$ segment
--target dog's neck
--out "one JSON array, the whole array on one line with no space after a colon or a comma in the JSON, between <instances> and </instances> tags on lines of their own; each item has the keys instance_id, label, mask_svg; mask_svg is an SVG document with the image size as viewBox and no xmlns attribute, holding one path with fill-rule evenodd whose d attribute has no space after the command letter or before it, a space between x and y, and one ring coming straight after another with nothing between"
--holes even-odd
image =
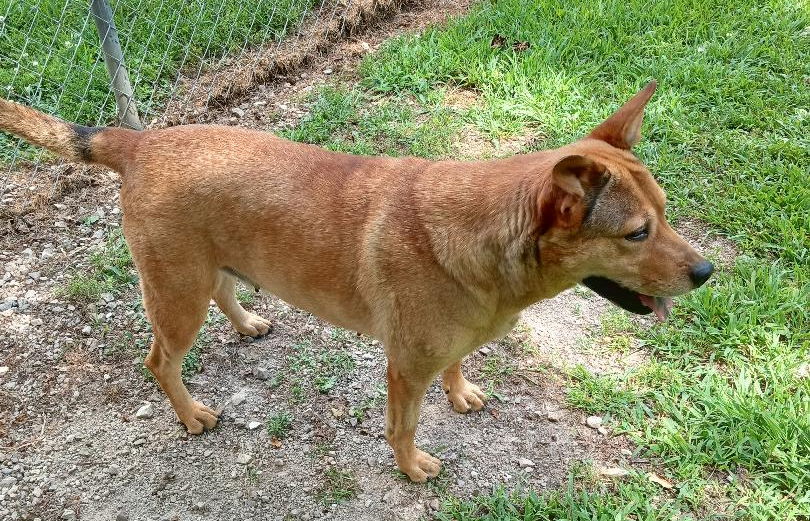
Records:
<instances>
[{"instance_id":1,"label":"dog's neck","mask_svg":"<svg viewBox=\"0 0 810 521\"><path fill-rule=\"evenodd\" d=\"M514 308L515 312L543 298L549 298L570 285L567 281L554 280L555 269L542 268L537 233L542 223L538 203L540 195L550 182L550 174L557 151L545 151L506 159L465 163L463 168L443 168L444 163L437 163L426 172L424 188L419 189L419 198L425 202L421 207L422 219L429 234L436 258L446 271L463 286L485 293L481 298L496 299L499 307ZM453 183L432 183L433 178L453 175Z\"/></svg>"}]
</instances>

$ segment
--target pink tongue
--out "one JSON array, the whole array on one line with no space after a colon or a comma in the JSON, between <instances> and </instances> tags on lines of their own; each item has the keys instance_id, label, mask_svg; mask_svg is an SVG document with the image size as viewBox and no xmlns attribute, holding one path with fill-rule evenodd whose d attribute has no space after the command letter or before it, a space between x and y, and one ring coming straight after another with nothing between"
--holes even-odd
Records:
<instances>
[{"instance_id":1,"label":"pink tongue","mask_svg":"<svg viewBox=\"0 0 810 521\"><path fill-rule=\"evenodd\" d=\"M668 316L673 305L672 299L668 297L655 297L647 295L639 294L639 298L642 304L650 308L661 322L665 321Z\"/></svg>"}]
</instances>

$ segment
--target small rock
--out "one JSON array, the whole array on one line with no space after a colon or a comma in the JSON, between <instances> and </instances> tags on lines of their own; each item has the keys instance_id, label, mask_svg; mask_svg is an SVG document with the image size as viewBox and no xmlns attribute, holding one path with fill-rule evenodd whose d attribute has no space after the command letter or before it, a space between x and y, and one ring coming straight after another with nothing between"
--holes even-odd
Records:
<instances>
[{"instance_id":1,"label":"small rock","mask_svg":"<svg viewBox=\"0 0 810 521\"><path fill-rule=\"evenodd\" d=\"M260 380L268 380L270 377L270 373L269 369L265 368L257 367L254 372L256 378Z\"/></svg>"},{"instance_id":2,"label":"small rock","mask_svg":"<svg viewBox=\"0 0 810 521\"><path fill-rule=\"evenodd\" d=\"M43 325L44 321L41 319L37 318L33 318L30 322L31 325L37 327Z\"/></svg>"},{"instance_id":3,"label":"small rock","mask_svg":"<svg viewBox=\"0 0 810 521\"><path fill-rule=\"evenodd\" d=\"M118 512L116 516L115 521L129 521L129 515L125 512L123 510Z\"/></svg>"},{"instance_id":4,"label":"small rock","mask_svg":"<svg viewBox=\"0 0 810 521\"><path fill-rule=\"evenodd\" d=\"M586 420L586 425L589 427L593 429L598 429L602 424L602 417L598 416L588 416Z\"/></svg>"},{"instance_id":5,"label":"small rock","mask_svg":"<svg viewBox=\"0 0 810 521\"><path fill-rule=\"evenodd\" d=\"M258 428L262 425L262 423L258 421L252 421L247 424L247 428L250 430L254 430Z\"/></svg>"},{"instance_id":6,"label":"small rock","mask_svg":"<svg viewBox=\"0 0 810 521\"><path fill-rule=\"evenodd\" d=\"M6 374L9 370L9 367L7 366L0 366L0 375Z\"/></svg>"},{"instance_id":7,"label":"small rock","mask_svg":"<svg viewBox=\"0 0 810 521\"><path fill-rule=\"evenodd\" d=\"M247 396L246 390L243 389L233 395L230 400L231 404L237 406L241 404L246 400Z\"/></svg>"},{"instance_id":8,"label":"small rock","mask_svg":"<svg viewBox=\"0 0 810 521\"><path fill-rule=\"evenodd\" d=\"M558 410L554 410L556 411L548 411L546 417L548 421L553 422L557 422L561 420L563 415L562 416L562 411Z\"/></svg>"},{"instance_id":9,"label":"small rock","mask_svg":"<svg viewBox=\"0 0 810 521\"><path fill-rule=\"evenodd\" d=\"M603 426L599 426L597 430L601 435L606 436L607 436L609 432L607 428Z\"/></svg>"},{"instance_id":10,"label":"small rock","mask_svg":"<svg viewBox=\"0 0 810 521\"><path fill-rule=\"evenodd\" d=\"M153 417L155 412L153 403L147 403L142 406L137 410L135 414L136 418L141 419L145 419Z\"/></svg>"},{"instance_id":11,"label":"small rock","mask_svg":"<svg viewBox=\"0 0 810 521\"><path fill-rule=\"evenodd\" d=\"M798 379L805 379L810 378L810 362L805 362L798 367L795 372L795 377Z\"/></svg>"},{"instance_id":12,"label":"small rock","mask_svg":"<svg viewBox=\"0 0 810 521\"><path fill-rule=\"evenodd\" d=\"M434 511L438 511L440 507L440 503L438 499L431 499L429 503L429 508Z\"/></svg>"},{"instance_id":13,"label":"small rock","mask_svg":"<svg viewBox=\"0 0 810 521\"><path fill-rule=\"evenodd\" d=\"M487 355L491 354L492 351L491 348L487 347L488 346L484 346L479 349L479 353L486 356Z\"/></svg>"},{"instance_id":14,"label":"small rock","mask_svg":"<svg viewBox=\"0 0 810 521\"><path fill-rule=\"evenodd\" d=\"M329 68L325 68L323 72L327 75L332 74L333 70L334 69Z\"/></svg>"},{"instance_id":15,"label":"small rock","mask_svg":"<svg viewBox=\"0 0 810 521\"><path fill-rule=\"evenodd\" d=\"M74 511L69 509L65 509L61 515L61 519L68 521L72 521L76 519L76 515Z\"/></svg>"},{"instance_id":16,"label":"small rock","mask_svg":"<svg viewBox=\"0 0 810 521\"><path fill-rule=\"evenodd\" d=\"M241 119L244 116L245 112L241 108L237 107L233 107L230 112Z\"/></svg>"},{"instance_id":17,"label":"small rock","mask_svg":"<svg viewBox=\"0 0 810 521\"><path fill-rule=\"evenodd\" d=\"M112 302L116 299L115 298L114 294L107 292L100 294L101 299L108 303Z\"/></svg>"},{"instance_id":18,"label":"small rock","mask_svg":"<svg viewBox=\"0 0 810 521\"><path fill-rule=\"evenodd\" d=\"M7 476L1 481L0 482L0 488L9 488L17 483L17 478L12 476Z\"/></svg>"},{"instance_id":19,"label":"small rock","mask_svg":"<svg viewBox=\"0 0 810 521\"><path fill-rule=\"evenodd\" d=\"M614 478L618 478L626 476L629 474L629 471L620 467L611 467L609 468L603 467L599 469L599 474L606 477Z\"/></svg>"},{"instance_id":20,"label":"small rock","mask_svg":"<svg viewBox=\"0 0 810 521\"><path fill-rule=\"evenodd\" d=\"M236 459L237 463L242 465L246 465L252 460L252 456L248 454L239 454Z\"/></svg>"},{"instance_id":21,"label":"small rock","mask_svg":"<svg viewBox=\"0 0 810 521\"><path fill-rule=\"evenodd\" d=\"M527 458L519 458L518 461L519 466L522 468L534 467L535 463L531 460Z\"/></svg>"},{"instance_id":22,"label":"small rock","mask_svg":"<svg viewBox=\"0 0 810 521\"><path fill-rule=\"evenodd\" d=\"M83 327L81 332L85 335L89 335L92 334L92 327L89 325L87 325Z\"/></svg>"},{"instance_id":23,"label":"small rock","mask_svg":"<svg viewBox=\"0 0 810 521\"><path fill-rule=\"evenodd\" d=\"M626 448L622 448L621 451L620 451L623 456L628 456L626 457L632 456L632 452L631 450Z\"/></svg>"},{"instance_id":24,"label":"small rock","mask_svg":"<svg viewBox=\"0 0 810 521\"><path fill-rule=\"evenodd\" d=\"M139 437L132 442L133 446L141 446L145 444L146 443L146 439L142 437Z\"/></svg>"},{"instance_id":25,"label":"small rock","mask_svg":"<svg viewBox=\"0 0 810 521\"><path fill-rule=\"evenodd\" d=\"M112 475L113 476L119 475L121 471L119 466L115 464L112 464L107 470L108 474Z\"/></svg>"}]
</instances>

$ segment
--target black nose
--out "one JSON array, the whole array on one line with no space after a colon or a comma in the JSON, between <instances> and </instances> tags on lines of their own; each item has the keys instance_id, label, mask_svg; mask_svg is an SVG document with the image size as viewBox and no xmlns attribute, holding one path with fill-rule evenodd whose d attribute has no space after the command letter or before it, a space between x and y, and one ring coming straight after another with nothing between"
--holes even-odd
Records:
<instances>
[{"instance_id":1,"label":"black nose","mask_svg":"<svg viewBox=\"0 0 810 521\"><path fill-rule=\"evenodd\" d=\"M690 273L690 277L696 287L699 287L705 283L711 276L714 270L714 267L712 263L704 260L692 266Z\"/></svg>"}]
</instances>

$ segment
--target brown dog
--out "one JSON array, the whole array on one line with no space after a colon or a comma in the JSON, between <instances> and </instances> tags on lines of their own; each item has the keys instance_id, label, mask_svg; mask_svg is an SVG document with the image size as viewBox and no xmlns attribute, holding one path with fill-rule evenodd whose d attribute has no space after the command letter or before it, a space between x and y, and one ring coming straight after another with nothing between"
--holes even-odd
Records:
<instances>
[{"instance_id":1,"label":"brown dog","mask_svg":"<svg viewBox=\"0 0 810 521\"><path fill-rule=\"evenodd\" d=\"M415 158L357 157L285 140L266 133L228 127L191 125L139 132L115 128L90 128L73 125L9 101L0 101L0 128L73 160L103 164L120 172L124 233L140 276L145 308L155 334L146 362L191 434L215 426L218 413L191 398L180 377L181 363L205 318L211 297L240 333L253 336L268 333L270 322L243 309L235 298L235 278L241 278L331 322L383 340L388 360L388 404L385 433L401 470L416 482L438 474L441 462L413 445L419 411L427 386L442 371L443 386L455 411L480 410L486 395L461 375L461 359L482 344L506 334L515 324L523 308L581 282L628 310L666 317L672 297L689 291L707 280L713 268L669 226L664 215L665 196L643 164L629 150L639 139L644 108L656 86L653 82L586 137L562 148L484 162L429 161Z\"/></svg>"}]
</instances>

